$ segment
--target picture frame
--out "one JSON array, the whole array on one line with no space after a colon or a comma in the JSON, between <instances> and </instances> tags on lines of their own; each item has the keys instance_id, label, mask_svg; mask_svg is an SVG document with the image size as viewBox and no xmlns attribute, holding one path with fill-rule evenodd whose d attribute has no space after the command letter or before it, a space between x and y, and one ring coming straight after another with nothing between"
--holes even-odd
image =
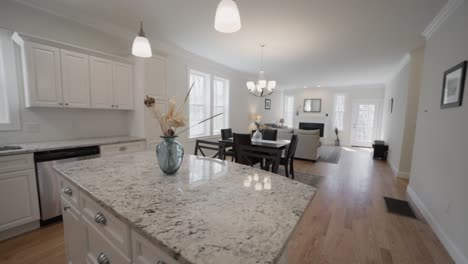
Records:
<instances>
[{"instance_id":1,"label":"picture frame","mask_svg":"<svg viewBox=\"0 0 468 264\"><path fill-rule=\"evenodd\" d=\"M320 113L321 111L321 106L322 100L319 98L313 98L309 99L304 99L304 103L303 112L308 113Z\"/></svg>"},{"instance_id":2,"label":"picture frame","mask_svg":"<svg viewBox=\"0 0 468 264\"><path fill-rule=\"evenodd\" d=\"M463 62L451 68L444 73L442 94L441 99L441 109L456 107L458 107L462 105L463 96L466 77L467 61L463 61Z\"/></svg>"},{"instance_id":3,"label":"picture frame","mask_svg":"<svg viewBox=\"0 0 468 264\"><path fill-rule=\"evenodd\" d=\"M265 108L266 110L270 110L271 108L271 99L265 99Z\"/></svg>"}]
</instances>

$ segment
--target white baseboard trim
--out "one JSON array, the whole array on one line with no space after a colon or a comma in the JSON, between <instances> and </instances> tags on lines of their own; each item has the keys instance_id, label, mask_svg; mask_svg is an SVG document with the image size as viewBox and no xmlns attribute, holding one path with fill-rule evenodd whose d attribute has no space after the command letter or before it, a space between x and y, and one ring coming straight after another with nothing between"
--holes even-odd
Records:
<instances>
[{"instance_id":1,"label":"white baseboard trim","mask_svg":"<svg viewBox=\"0 0 468 264\"><path fill-rule=\"evenodd\" d=\"M35 221L31 222L6 230L0 232L0 241L2 241L19 235L36 229L40 228L40 224L39 219Z\"/></svg>"},{"instance_id":2,"label":"white baseboard trim","mask_svg":"<svg viewBox=\"0 0 468 264\"><path fill-rule=\"evenodd\" d=\"M394 165L389 158L388 160L387 158L387 162L390 168L392 169L394 176L398 175L398 168L395 166Z\"/></svg>"},{"instance_id":3,"label":"white baseboard trim","mask_svg":"<svg viewBox=\"0 0 468 264\"><path fill-rule=\"evenodd\" d=\"M397 175L398 178L409 179L410 173L408 172L399 171Z\"/></svg>"},{"instance_id":4,"label":"white baseboard trim","mask_svg":"<svg viewBox=\"0 0 468 264\"><path fill-rule=\"evenodd\" d=\"M468 258L462 254L462 252L453 242L446 234L441 226L436 220L421 200L409 185L407 188L407 193L412 202L423 216L431 227L452 258L454 259L455 263L464 264L468 263Z\"/></svg>"}]
</instances>

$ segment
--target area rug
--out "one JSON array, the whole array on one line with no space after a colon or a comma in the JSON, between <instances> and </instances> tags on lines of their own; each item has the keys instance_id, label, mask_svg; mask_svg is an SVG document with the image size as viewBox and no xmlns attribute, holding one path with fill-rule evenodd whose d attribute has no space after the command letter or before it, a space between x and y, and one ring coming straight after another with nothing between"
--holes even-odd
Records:
<instances>
[{"instance_id":1,"label":"area rug","mask_svg":"<svg viewBox=\"0 0 468 264\"><path fill-rule=\"evenodd\" d=\"M295 171L295 176L294 180L296 180L302 183L318 188L322 179L323 179L323 176L321 176L310 174ZM278 174L285 176L286 176L285 171L282 167L278 170Z\"/></svg>"},{"instance_id":2,"label":"area rug","mask_svg":"<svg viewBox=\"0 0 468 264\"><path fill-rule=\"evenodd\" d=\"M320 162L324 162L329 163L338 164L341 156L341 151L342 151L341 147L333 146L321 146L319 150L320 152L320 156L318 160Z\"/></svg>"}]
</instances>

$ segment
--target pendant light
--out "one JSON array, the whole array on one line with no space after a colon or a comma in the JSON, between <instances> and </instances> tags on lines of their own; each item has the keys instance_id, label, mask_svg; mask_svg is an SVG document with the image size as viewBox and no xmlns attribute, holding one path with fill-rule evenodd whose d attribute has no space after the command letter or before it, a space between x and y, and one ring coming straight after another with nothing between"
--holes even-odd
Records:
<instances>
[{"instance_id":1,"label":"pendant light","mask_svg":"<svg viewBox=\"0 0 468 264\"><path fill-rule=\"evenodd\" d=\"M224 33L233 33L239 31L241 28L241 23L239 11L236 3L232 0L221 0L217 8L215 16L215 21L214 28L218 31Z\"/></svg>"},{"instance_id":2,"label":"pendant light","mask_svg":"<svg viewBox=\"0 0 468 264\"><path fill-rule=\"evenodd\" d=\"M145 35L145 33L143 30L143 25L141 21L140 24L140 29L137 36L135 37L132 48L132 53L134 56L146 58L152 57L152 52L150 44L148 40Z\"/></svg>"}]
</instances>

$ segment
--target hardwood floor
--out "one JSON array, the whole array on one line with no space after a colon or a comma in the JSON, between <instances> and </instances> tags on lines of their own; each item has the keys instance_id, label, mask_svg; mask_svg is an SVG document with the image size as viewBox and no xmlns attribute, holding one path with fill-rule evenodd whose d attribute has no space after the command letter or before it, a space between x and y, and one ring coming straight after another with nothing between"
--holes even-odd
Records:
<instances>
[{"instance_id":1,"label":"hardwood floor","mask_svg":"<svg viewBox=\"0 0 468 264\"><path fill-rule=\"evenodd\" d=\"M390 169L386 163L372 160L370 151L362 149L344 149L339 165L319 162L296 161L294 166L296 171L325 176L313 200L310 204L292 237L289 247L289 263L408 263L454 263L428 225L422 221L393 215L386 212L383 195L405 199L406 181L394 178ZM0 243L0 264L34 263L61 264L66 262L63 235L63 225L58 223Z\"/></svg>"}]
</instances>

